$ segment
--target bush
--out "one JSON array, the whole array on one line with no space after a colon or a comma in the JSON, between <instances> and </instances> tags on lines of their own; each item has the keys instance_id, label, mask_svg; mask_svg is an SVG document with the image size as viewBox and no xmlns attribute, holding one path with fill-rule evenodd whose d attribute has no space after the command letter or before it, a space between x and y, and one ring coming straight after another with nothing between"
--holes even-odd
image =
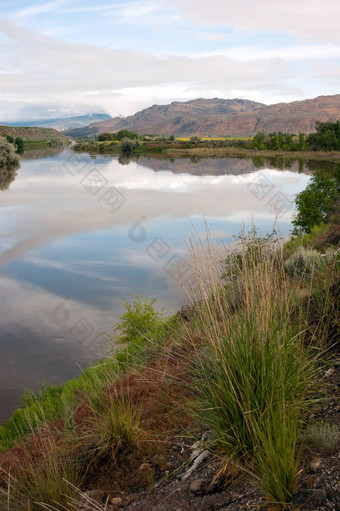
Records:
<instances>
[{"instance_id":1,"label":"bush","mask_svg":"<svg viewBox=\"0 0 340 511\"><path fill-rule=\"evenodd\" d=\"M14 142L16 146L18 155L19 154L23 154L24 150L24 139L23 141L22 137L16 137Z\"/></svg>"},{"instance_id":2,"label":"bush","mask_svg":"<svg viewBox=\"0 0 340 511\"><path fill-rule=\"evenodd\" d=\"M155 329L162 324L163 314L154 310L154 304L156 303L156 299L149 300L145 298L143 299L136 295L132 304L125 300L124 305L126 312L121 315L119 322L114 325L114 331L120 331L119 341L125 343L125 342L132 343L149 337Z\"/></svg>"},{"instance_id":3,"label":"bush","mask_svg":"<svg viewBox=\"0 0 340 511\"><path fill-rule=\"evenodd\" d=\"M124 153L129 153L131 152L139 146L139 144L138 140L134 139L127 138L123 138L121 141L121 151Z\"/></svg>"},{"instance_id":4,"label":"bush","mask_svg":"<svg viewBox=\"0 0 340 511\"><path fill-rule=\"evenodd\" d=\"M200 137L196 135L190 137L190 143L196 145L200 143L201 143L202 140L201 137Z\"/></svg>"},{"instance_id":5,"label":"bush","mask_svg":"<svg viewBox=\"0 0 340 511\"><path fill-rule=\"evenodd\" d=\"M5 166L14 166L18 167L19 165L20 157L16 154L14 146L10 143L9 143L5 137L0 137L0 167Z\"/></svg>"},{"instance_id":6,"label":"bush","mask_svg":"<svg viewBox=\"0 0 340 511\"><path fill-rule=\"evenodd\" d=\"M325 174L320 173L313 176L306 189L298 194L295 201L297 210L294 218L292 222L294 226L293 234L298 234L302 232L309 233L311 232L312 227L326 221L334 209L336 200L339 198L339 178Z\"/></svg>"},{"instance_id":7,"label":"bush","mask_svg":"<svg viewBox=\"0 0 340 511\"><path fill-rule=\"evenodd\" d=\"M322 270L325 266L325 260L322 256L317 250L311 249L307 249L300 247L293 255L286 260L284 266L286 271L290 276L294 276L307 274L311 274L315 270Z\"/></svg>"},{"instance_id":8,"label":"bush","mask_svg":"<svg viewBox=\"0 0 340 511\"><path fill-rule=\"evenodd\" d=\"M308 444L321 451L325 453L330 453L334 452L337 448L340 442L340 429L339 425L322 422L317 422L307 427L305 431L302 436L303 440Z\"/></svg>"}]
</instances>

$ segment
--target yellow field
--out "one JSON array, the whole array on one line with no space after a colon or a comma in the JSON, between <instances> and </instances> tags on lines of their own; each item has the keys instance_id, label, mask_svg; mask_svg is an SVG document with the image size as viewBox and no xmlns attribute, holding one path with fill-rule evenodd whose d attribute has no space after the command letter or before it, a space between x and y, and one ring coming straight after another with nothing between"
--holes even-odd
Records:
<instances>
[{"instance_id":1,"label":"yellow field","mask_svg":"<svg viewBox=\"0 0 340 511\"><path fill-rule=\"evenodd\" d=\"M252 140L252 137L200 137L202 141L215 141L222 140L220 141L229 140ZM190 138L192 137L176 137L175 140L182 141L190 141Z\"/></svg>"}]
</instances>

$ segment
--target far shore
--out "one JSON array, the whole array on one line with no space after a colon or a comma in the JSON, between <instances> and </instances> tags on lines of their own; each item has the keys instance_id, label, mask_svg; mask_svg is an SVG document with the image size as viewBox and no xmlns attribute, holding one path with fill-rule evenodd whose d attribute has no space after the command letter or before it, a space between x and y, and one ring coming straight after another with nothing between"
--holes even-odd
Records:
<instances>
[{"instance_id":1,"label":"far shore","mask_svg":"<svg viewBox=\"0 0 340 511\"><path fill-rule=\"evenodd\" d=\"M205 158L214 157L248 157L252 158L256 157L307 160L340 161L340 151L290 151L276 150L230 147L204 147L194 146L189 148L185 147L172 147L168 145L161 145L143 146L128 153L121 153L119 146L114 147L109 146L103 151L99 150L100 145L86 144L78 144L71 148L80 152L87 152L91 154L112 154L117 155L126 154L126 156L166 157L172 158L195 157Z\"/></svg>"}]
</instances>

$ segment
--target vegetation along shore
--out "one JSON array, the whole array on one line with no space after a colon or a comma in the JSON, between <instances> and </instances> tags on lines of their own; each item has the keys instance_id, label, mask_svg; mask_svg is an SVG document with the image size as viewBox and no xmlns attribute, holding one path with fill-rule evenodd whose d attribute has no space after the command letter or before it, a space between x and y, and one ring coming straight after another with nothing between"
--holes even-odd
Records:
<instances>
[{"instance_id":1,"label":"vegetation along shore","mask_svg":"<svg viewBox=\"0 0 340 511\"><path fill-rule=\"evenodd\" d=\"M139 135L128 130L121 130L116 133L103 133L97 137L87 138L79 138L73 148L78 152L84 152L106 154L165 155L169 157L182 157L241 156L255 157L260 155L264 157L280 156L303 159L325 159L340 160L340 121L335 122L316 123L316 132L308 135L301 133L297 135L292 134L274 133L267 134L260 132L253 137L200 137L195 135L186 138L173 136L167 137L160 135Z\"/></svg>"},{"instance_id":2,"label":"vegetation along shore","mask_svg":"<svg viewBox=\"0 0 340 511\"><path fill-rule=\"evenodd\" d=\"M138 297L125 303L125 312L114 328L111 350L106 358L60 386L42 386L38 392L25 392L22 405L0 429L0 509L13 511L62 510L112 511L117 510L220 510L259 509L339 509L338 450L340 438L338 388L340 368L337 360L340 325L339 267L340 217L340 167L336 165L330 170L315 173L304 191L297 196L292 239L284 243L274 232L263 237L254 225L249 233L241 232L233 246L222 250L211 241L208 228L205 241L191 236L192 258L196 273L196 286L188 291L189 304L172 317L166 318L157 309L155 301Z\"/></svg>"}]
</instances>

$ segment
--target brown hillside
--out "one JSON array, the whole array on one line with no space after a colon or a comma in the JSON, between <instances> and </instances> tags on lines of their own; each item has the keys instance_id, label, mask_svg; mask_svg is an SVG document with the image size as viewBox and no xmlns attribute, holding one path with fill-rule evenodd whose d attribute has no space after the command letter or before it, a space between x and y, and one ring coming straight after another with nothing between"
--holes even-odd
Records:
<instances>
[{"instance_id":1,"label":"brown hillside","mask_svg":"<svg viewBox=\"0 0 340 511\"><path fill-rule=\"evenodd\" d=\"M58 131L54 129L49 128L33 127L20 127L4 126L0 126L0 136L5 135L9 135L13 137L22 137L25 141L42 140L51 140L55 141L66 142L67 138L63 134Z\"/></svg>"},{"instance_id":2,"label":"brown hillside","mask_svg":"<svg viewBox=\"0 0 340 511\"><path fill-rule=\"evenodd\" d=\"M276 131L296 133L300 132L309 133L314 131L315 121L335 121L340 119L340 94L332 96L322 96L312 99L287 103L281 103L267 106L260 103L238 99L229 100L217 99L199 99L186 102L174 102L169 105L155 105L126 118L114 118L103 122L91 124L89 127L98 129L98 134L105 132L115 132L121 129L127 129L142 134L158 134L182 136L189 136L195 134L209 136L237 135L242 136L252 135L261 130L268 132Z\"/></svg>"}]
</instances>

